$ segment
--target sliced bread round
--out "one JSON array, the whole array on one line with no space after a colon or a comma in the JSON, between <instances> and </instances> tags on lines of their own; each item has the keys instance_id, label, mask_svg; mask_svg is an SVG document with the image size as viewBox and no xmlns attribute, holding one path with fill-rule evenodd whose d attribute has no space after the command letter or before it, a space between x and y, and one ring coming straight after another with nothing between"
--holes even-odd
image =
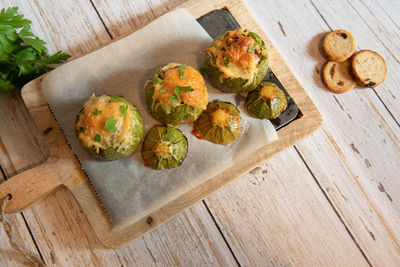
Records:
<instances>
[{"instance_id":1,"label":"sliced bread round","mask_svg":"<svg viewBox=\"0 0 400 267\"><path fill-rule=\"evenodd\" d=\"M330 61L342 62L350 58L355 51L356 47L356 44L353 36L349 31L341 30L336 30L327 34L324 38L322 44L322 51Z\"/></svg>"},{"instance_id":2,"label":"sliced bread round","mask_svg":"<svg viewBox=\"0 0 400 267\"><path fill-rule=\"evenodd\" d=\"M347 60L343 62L334 62L330 61L325 63L322 70L322 80L325 86L331 91L335 93L344 93L356 86L356 82L352 78L350 67L350 62L351 61Z\"/></svg>"},{"instance_id":3,"label":"sliced bread round","mask_svg":"<svg viewBox=\"0 0 400 267\"><path fill-rule=\"evenodd\" d=\"M357 82L361 85L370 87L374 87L380 84L385 80L387 72L387 68L385 60L377 53L373 51L369 50L361 50L355 54L352 58L351 63L351 68L355 78Z\"/></svg>"}]
</instances>

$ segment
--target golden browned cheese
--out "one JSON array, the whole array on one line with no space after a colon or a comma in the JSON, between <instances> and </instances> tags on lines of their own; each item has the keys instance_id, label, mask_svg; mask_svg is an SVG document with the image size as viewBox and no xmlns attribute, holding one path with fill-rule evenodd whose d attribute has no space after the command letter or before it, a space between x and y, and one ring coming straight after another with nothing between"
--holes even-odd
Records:
<instances>
[{"instance_id":1,"label":"golden browned cheese","mask_svg":"<svg viewBox=\"0 0 400 267\"><path fill-rule=\"evenodd\" d=\"M212 113L210 115L211 122L213 126L223 127L225 126L229 126L229 111L226 111L221 109L217 109Z\"/></svg>"},{"instance_id":2,"label":"golden browned cheese","mask_svg":"<svg viewBox=\"0 0 400 267\"><path fill-rule=\"evenodd\" d=\"M204 80L201 74L196 70L190 67L188 67L183 73L186 79L181 79L178 67L166 71L164 79L162 84L157 84L156 88L153 95L153 100L158 100L163 103L170 103L170 97L175 95L174 90L176 86L191 87L194 91L190 92L180 91L180 97L183 103L191 106L195 108L202 106L206 107L208 100L208 95ZM159 92L163 87L166 91L165 93Z\"/></svg>"},{"instance_id":3,"label":"golden browned cheese","mask_svg":"<svg viewBox=\"0 0 400 267\"><path fill-rule=\"evenodd\" d=\"M121 112L120 110L121 106L126 105L122 102L115 102L111 100L111 97L105 96L95 97L94 95L84 104L85 112L79 119L75 126L77 131L81 126L85 130L79 134L79 140L89 147L93 145L96 149L108 147L112 147L115 145L119 145L122 143L121 147L130 145L131 134L132 132L133 123L139 123L132 121L133 117L131 109L128 108L125 116L120 116ZM117 132L111 132L105 129L105 123L112 116L117 122L116 124ZM95 137L97 134L101 136L101 142L96 142ZM94 113L95 109L102 112L95 115Z\"/></svg>"},{"instance_id":4,"label":"golden browned cheese","mask_svg":"<svg viewBox=\"0 0 400 267\"><path fill-rule=\"evenodd\" d=\"M260 91L260 96L262 96L266 101L270 101L275 98L275 91L273 86L271 85L266 85L268 86L263 86Z\"/></svg>"}]
</instances>

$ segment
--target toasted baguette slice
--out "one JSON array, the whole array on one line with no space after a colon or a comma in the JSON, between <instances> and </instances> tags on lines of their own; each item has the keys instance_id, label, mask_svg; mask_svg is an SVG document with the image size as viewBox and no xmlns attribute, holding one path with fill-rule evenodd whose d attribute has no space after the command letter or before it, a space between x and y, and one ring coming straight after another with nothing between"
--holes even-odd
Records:
<instances>
[{"instance_id":1,"label":"toasted baguette slice","mask_svg":"<svg viewBox=\"0 0 400 267\"><path fill-rule=\"evenodd\" d=\"M331 91L335 93L344 93L355 87L357 83L353 79L351 74L350 65L350 61L349 60L342 62L334 62L330 61L325 63L322 70L322 80L325 86Z\"/></svg>"},{"instance_id":2,"label":"toasted baguette slice","mask_svg":"<svg viewBox=\"0 0 400 267\"><path fill-rule=\"evenodd\" d=\"M351 68L355 78L357 82L361 85L370 87L374 87L380 84L385 80L387 72L387 67L384 59L377 53L373 51L369 50L361 50L355 54L352 58L351 63Z\"/></svg>"},{"instance_id":3,"label":"toasted baguette slice","mask_svg":"<svg viewBox=\"0 0 400 267\"><path fill-rule=\"evenodd\" d=\"M326 56L330 61L341 62L345 61L352 56L356 48L356 44L353 36L350 32L343 30L335 30L335 31L328 33L325 37L322 43L322 50Z\"/></svg>"}]
</instances>

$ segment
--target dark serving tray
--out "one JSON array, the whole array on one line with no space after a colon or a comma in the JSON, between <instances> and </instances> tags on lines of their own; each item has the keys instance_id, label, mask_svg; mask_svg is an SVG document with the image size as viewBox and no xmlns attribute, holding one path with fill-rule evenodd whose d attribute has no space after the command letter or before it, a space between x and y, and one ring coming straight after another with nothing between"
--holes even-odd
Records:
<instances>
[{"instance_id":1,"label":"dark serving tray","mask_svg":"<svg viewBox=\"0 0 400 267\"><path fill-rule=\"evenodd\" d=\"M229 11L225 9L219 9L211 12L197 19L200 24L208 33L214 40L227 31L236 29L241 27ZM288 105L285 111L282 112L279 117L271 121L276 130L281 128L288 124L292 121L301 116L301 113L298 107L281 83L269 67L267 74L262 80L275 83L283 90L286 96Z\"/></svg>"}]
</instances>

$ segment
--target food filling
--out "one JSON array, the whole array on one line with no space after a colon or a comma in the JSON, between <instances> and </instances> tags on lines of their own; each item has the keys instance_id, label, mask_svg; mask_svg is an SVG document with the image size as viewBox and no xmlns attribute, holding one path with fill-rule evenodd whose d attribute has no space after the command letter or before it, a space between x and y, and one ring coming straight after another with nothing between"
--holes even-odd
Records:
<instances>
[{"instance_id":1,"label":"food filling","mask_svg":"<svg viewBox=\"0 0 400 267\"><path fill-rule=\"evenodd\" d=\"M162 73L157 78L153 78L153 83L154 89L153 99L158 100L163 109L168 111L173 107L183 104L189 105L195 108L200 108L205 109L208 102L208 93L202 75L196 70L183 64L183 65L171 63L162 69Z\"/></svg>"},{"instance_id":2,"label":"food filling","mask_svg":"<svg viewBox=\"0 0 400 267\"><path fill-rule=\"evenodd\" d=\"M229 110L227 111L220 109L216 109L215 111L210 114L210 119L213 126L223 127L228 126L229 126Z\"/></svg>"},{"instance_id":3,"label":"food filling","mask_svg":"<svg viewBox=\"0 0 400 267\"><path fill-rule=\"evenodd\" d=\"M133 141L132 136L133 127L140 122L134 115L130 104L122 98L118 97L101 96L97 97L93 94L88 101L86 101L75 126L78 133L78 139L84 144L99 153L100 149L111 148L117 149L117 151L123 151L131 146Z\"/></svg>"},{"instance_id":4,"label":"food filling","mask_svg":"<svg viewBox=\"0 0 400 267\"><path fill-rule=\"evenodd\" d=\"M263 86L259 92L260 96L266 101L269 102L275 98L275 91L273 86L271 85L266 85L268 86Z\"/></svg>"},{"instance_id":5,"label":"food filling","mask_svg":"<svg viewBox=\"0 0 400 267\"><path fill-rule=\"evenodd\" d=\"M227 78L237 78L239 77L246 80L252 80L254 76L257 72L257 68L262 59L266 56L263 50L263 43L260 38L255 34L239 28L239 29L227 32L224 36L215 41L209 49L201 51L210 53L215 59L215 62L210 63L215 64L222 73L220 79Z\"/></svg>"}]
</instances>

